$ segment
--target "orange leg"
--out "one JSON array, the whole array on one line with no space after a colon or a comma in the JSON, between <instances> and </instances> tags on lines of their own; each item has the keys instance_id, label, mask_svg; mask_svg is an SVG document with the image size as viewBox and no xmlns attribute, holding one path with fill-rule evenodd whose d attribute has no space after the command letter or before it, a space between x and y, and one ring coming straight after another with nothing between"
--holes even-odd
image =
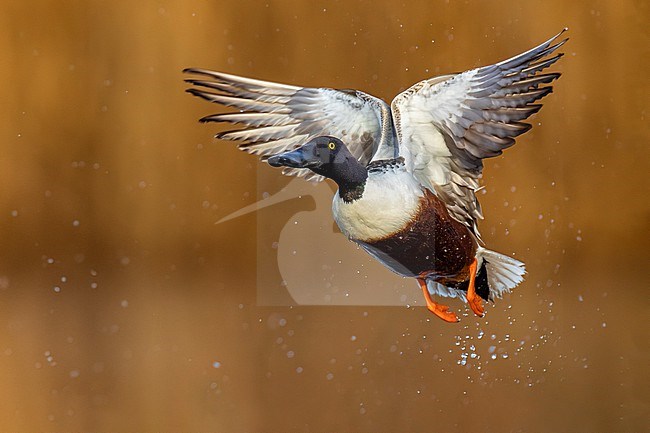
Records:
<instances>
[{"instance_id":1,"label":"orange leg","mask_svg":"<svg viewBox=\"0 0 650 433\"><path fill-rule=\"evenodd\" d=\"M482 304L482 299L476 294L475 287L475 279L477 272L477 259L475 258L471 264L469 268L470 276L469 284L466 297L469 305L472 310L477 316L482 317L484 316L485 312L484 308Z\"/></svg>"},{"instance_id":2,"label":"orange leg","mask_svg":"<svg viewBox=\"0 0 650 433\"><path fill-rule=\"evenodd\" d=\"M449 307L444 305L439 304L433 301L427 288L426 281L420 278L416 278L423 292L427 306L428 310L443 320L452 323L459 322L459 320L455 313L449 311Z\"/></svg>"}]
</instances>

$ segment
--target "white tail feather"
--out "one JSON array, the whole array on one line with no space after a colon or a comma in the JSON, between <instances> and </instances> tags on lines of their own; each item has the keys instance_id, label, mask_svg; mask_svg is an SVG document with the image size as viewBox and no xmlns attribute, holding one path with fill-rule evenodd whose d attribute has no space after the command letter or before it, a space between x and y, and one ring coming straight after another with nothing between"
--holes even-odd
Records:
<instances>
[{"instance_id":1,"label":"white tail feather","mask_svg":"<svg viewBox=\"0 0 650 433\"><path fill-rule=\"evenodd\" d=\"M493 301L496 298L502 298L504 293L508 293L522 281L526 272L524 263L505 255L486 249L480 248L477 254L480 267L481 259L485 261L489 288L490 288L489 299Z\"/></svg>"}]
</instances>

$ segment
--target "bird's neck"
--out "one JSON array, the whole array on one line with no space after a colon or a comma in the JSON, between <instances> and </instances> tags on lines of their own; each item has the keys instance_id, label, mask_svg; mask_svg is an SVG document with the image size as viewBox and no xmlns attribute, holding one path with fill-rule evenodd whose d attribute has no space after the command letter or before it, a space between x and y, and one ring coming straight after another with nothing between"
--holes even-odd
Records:
<instances>
[{"instance_id":1,"label":"bird's neck","mask_svg":"<svg viewBox=\"0 0 650 433\"><path fill-rule=\"evenodd\" d=\"M365 180L360 183L347 184L339 185L339 189L338 193L342 200L346 203L351 203L361 198L363 195L365 188L366 182Z\"/></svg>"},{"instance_id":2,"label":"bird's neck","mask_svg":"<svg viewBox=\"0 0 650 433\"><path fill-rule=\"evenodd\" d=\"M361 198L364 192L368 175L368 170L359 161L352 157L347 160L345 164L336 165L334 172L331 177L339 185L339 195L344 202L350 203Z\"/></svg>"}]
</instances>

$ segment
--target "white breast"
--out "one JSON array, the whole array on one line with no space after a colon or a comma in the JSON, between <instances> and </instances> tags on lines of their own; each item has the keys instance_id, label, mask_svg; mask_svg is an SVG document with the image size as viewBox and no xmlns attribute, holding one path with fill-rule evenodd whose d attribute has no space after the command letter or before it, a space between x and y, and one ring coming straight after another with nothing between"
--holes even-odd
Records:
<instances>
[{"instance_id":1,"label":"white breast","mask_svg":"<svg viewBox=\"0 0 650 433\"><path fill-rule=\"evenodd\" d=\"M334 196L332 208L334 218L342 232L349 238L366 242L377 240L392 234L402 229L412 218L416 213L419 207L419 202L423 194L422 188L412 175L402 168L383 172L370 172L362 197L350 203L343 202L338 193Z\"/></svg>"}]
</instances>

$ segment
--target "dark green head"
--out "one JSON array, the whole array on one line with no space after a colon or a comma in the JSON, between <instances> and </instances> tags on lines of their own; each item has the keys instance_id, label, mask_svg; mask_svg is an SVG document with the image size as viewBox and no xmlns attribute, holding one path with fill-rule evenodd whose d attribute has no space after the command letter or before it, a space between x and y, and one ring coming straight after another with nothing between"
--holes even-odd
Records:
<instances>
[{"instance_id":1,"label":"dark green head","mask_svg":"<svg viewBox=\"0 0 650 433\"><path fill-rule=\"evenodd\" d=\"M350 152L344 143L335 137L327 136L320 136L311 140L302 146L292 151L270 157L267 162L275 167L285 166L295 168L306 168L318 174L334 180L339 185L341 196L345 198L343 193L352 189L357 189L365 184L368 174L366 169Z\"/></svg>"}]
</instances>

